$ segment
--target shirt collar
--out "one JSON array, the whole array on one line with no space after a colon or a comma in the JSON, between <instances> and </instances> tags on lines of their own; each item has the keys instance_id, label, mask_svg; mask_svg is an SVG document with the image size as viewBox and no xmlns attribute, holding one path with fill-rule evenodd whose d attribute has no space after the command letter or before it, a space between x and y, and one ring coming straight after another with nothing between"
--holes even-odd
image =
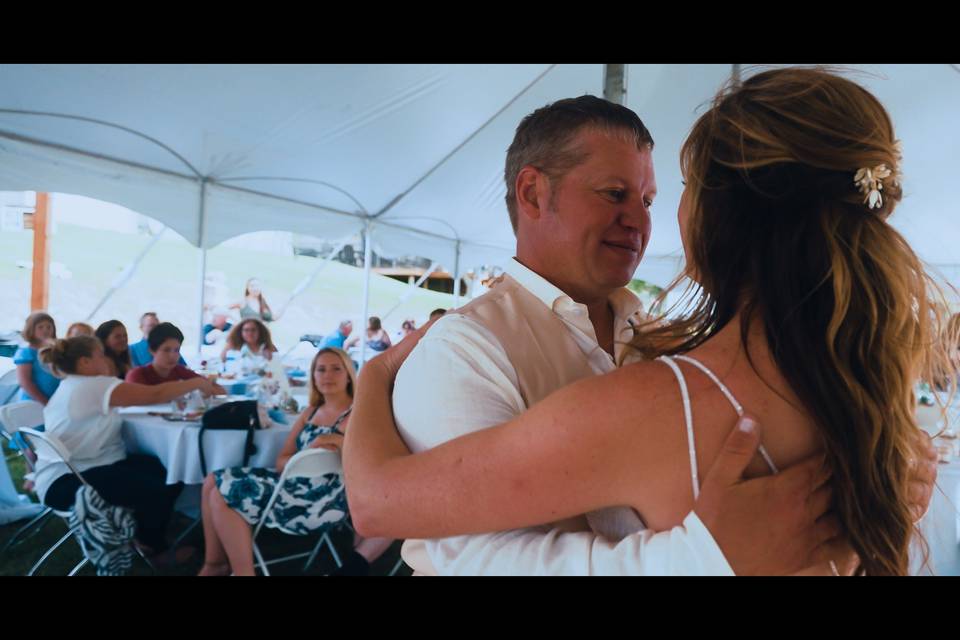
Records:
<instances>
[{"instance_id":1,"label":"shirt collar","mask_svg":"<svg viewBox=\"0 0 960 640\"><path fill-rule=\"evenodd\" d=\"M557 311L559 304L566 308L577 304L570 296L538 274L520 263L517 259L513 258L504 267L504 272L513 278L528 291L543 302L549 309ZM639 298L631 291L624 287L614 291L608 298L616 319L625 319L635 315L642 310L642 304Z\"/></svg>"}]
</instances>

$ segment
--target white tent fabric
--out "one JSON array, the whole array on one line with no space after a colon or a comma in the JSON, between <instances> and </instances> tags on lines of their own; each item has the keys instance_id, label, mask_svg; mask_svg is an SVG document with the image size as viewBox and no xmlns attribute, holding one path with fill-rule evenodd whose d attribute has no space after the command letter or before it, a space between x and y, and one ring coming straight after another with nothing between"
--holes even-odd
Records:
<instances>
[{"instance_id":1,"label":"white tent fabric","mask_svg":"<svg viewBox=\"0 0 960 640\"><path fill-rule=\"evenodd\" d=\"M335 241L364 230L366 218L373 215L372 244L381 255L420 254L453 269L459 251L460 268L501 263L512 254L514 240L505 211L502 175L505 151L522 116L555 99L589 93L602 95L603 65L0 65L0 190L36 190L81 194L117 203L160 220L196 246L211 247L231 237L258 230L296 231ZM960 129L954 112L960 101L960 74L950 65L862 65L868 75L855 75L889 107L903 143L906 198L893 220L924 259L956 278L960 240L953 174L960 158ZM675 214L680 192L678 150L691 125L731 70L731 65L628 65L627 105L637 111L653 133L659 193L654 208L654 234L637 277L665 285L683 261Z\"/></svg>"},{"instance_id":2,"label":"white tent fabric","mask_svg":"<svg viewBox=\"0 0 960 640\"><path fill-rule=\"evenodd\" d=\"M902 140L904 198L891 220L921 257L955 284L960 284L960 226L955 222L960 211L960 199L955 195L956 167L960 166L960 121L957 117L957 107L960 103L960 70L948 64L930 65L864 65L846 66L852 72L847 76L862 84L877 96L890 112L898 137ZM682 187L679 163L679 148L693 124L709 105L716 91L731 74L731 65L628 65L627 105L639 114L651 131L656 144L654 156L659 193L653 208L653 234L636 277L661 284L668 280L667 273L682 264L682 250L676 217ZM743 78L776 65L742 65Z\"/></svg>"}]
</instances>

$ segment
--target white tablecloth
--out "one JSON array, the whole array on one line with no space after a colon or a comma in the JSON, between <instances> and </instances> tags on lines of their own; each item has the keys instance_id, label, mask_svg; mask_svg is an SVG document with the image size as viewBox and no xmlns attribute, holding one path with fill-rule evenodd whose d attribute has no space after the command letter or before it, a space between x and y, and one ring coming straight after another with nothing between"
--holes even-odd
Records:
<instances>
[{"instance_id":1,"label":"white tablecloth","mask_svg":"<svg viewBox=\"0 0 960 640\"><path fill-rule=\"evenodd\" d=\"M197 485L204 480L200 465L198 442L199 422L187 423L167 421L160 417L147 415L146 410L169 410L169 404L156 407L136 407L123 410L123 436L129 453L155 455L167 469L167 482L171 484L178 482ZM246 432L241 430L211 430L204 434L204 449L208 472L242 464ZM278 425L271 428L255 431L254 440L258 452L250 458L248 465L272 468L290 430L290 425Z\"/></svg>"}]
</instances>

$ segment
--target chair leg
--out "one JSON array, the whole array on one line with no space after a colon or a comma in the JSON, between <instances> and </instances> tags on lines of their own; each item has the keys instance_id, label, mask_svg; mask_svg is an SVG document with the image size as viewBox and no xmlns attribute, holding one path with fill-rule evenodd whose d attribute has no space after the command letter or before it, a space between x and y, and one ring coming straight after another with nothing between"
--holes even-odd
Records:
<instances>
[{"instance_id":1,"label":"chair leg","mask_svg":"<svg viewBox=\"0 0 960 640\"><path fill-rule=\"evenodd\" d=\"M28 573L27 576L33 576L42 564L68 539L73 536L75 530L71 528L41 557Z\"/></svg>"},{"instance_id":2,"label":"chair leg","mask_svg":"<svg viewBox=\"0 0 960 640\"><path fill-rule=\"evenodd\" d=\"M397 562L393 568L389 573L388 576L394 576L400 568L404 565L404 561L402 557L400 559L399 557Z\"/></svg>"},{"instance_id":3,"label":"chair leg","mask_svg":"<svg viewBox=\"0 0 960 640\"><path fill-rule=\"evenodd\" d=\"M154 575L157 573L157 568L149 559L142 549L135 543L131 543L132 547L136 553L143 561Z\"/></svg>"},{"instance_id":4,"label":"chair leg","mask_svg":"<svg viewBox=\"0 0 960 640\"><path fill-rule=\"evenodd\" d=\"M259 563L264 576L270 576L269 571L261 553L258 546L254 540L253 547L254 554L258 563Z\"/></svg>"},{"instance_id":5,"label":"chair leg","mask_svg":"<svg viewBox=\"0 0 960 640\"><path fill-rule=\"evenodd\" d=\"M33 535L35 535L46 522L45 519L52 514L52 509L48 507L19 529L4 546L0 552L0 556L16 544L19 537L31 529L34 525L39 525ZM25 540L30 538L25 538Z\"/></svg>"},{"instance_id":6,"label":"chair leg","mask_svg":"<svg viewBox=\"0 0 960 640\"><path fill-rule=\"evenodd\" d=\"M202 522L202 518L198 517L194 522L189 525L175 540L171 546L174 549L180 545L180 544L187 536L192 531Z\"/></svg>"},{"instance_id":7,"label":"chair leg","mask_svg":"<svg viewBox=\"0 0 960 640\"><path fill-rule=\"evenodd\" d=\"M312 564L315 560L324 541L324 537L321 536L311 553L308 559L303 568L303 571L307 571Z\"/></svg>"},{"instance_id":8,"label":"chair leg","mask_svg":"<svg viewBox=\"0 0 960 640\"><path fill-rule=\"evenodd\" d=\"M90 561L85 557L71 570L67 577L72 577Z\"/></svg>"},{"instance_id":9,"label":"chair leg","mask_svg":"<svg viewBox=\"0 0 960 640\"><path fill-rule=\"evenodd\" d=\"M323 536L323 540L327 543L335 562L338 568L341 568L343 565L341 560L329 536L326 532Z\"/></svg>"}]
</instances>

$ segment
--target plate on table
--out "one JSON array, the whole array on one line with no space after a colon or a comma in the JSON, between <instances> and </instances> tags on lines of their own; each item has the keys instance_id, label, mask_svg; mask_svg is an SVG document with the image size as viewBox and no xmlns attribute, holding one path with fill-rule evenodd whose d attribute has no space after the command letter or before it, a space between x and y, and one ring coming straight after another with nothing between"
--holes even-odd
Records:
<instances>
[{"instance_id":1,"label":"plate on table","mask_svg":"<svg viewBox=\"0 0 960 640\"><path fill-rule=\"evenodd\" d=\"M204 412L187 412L189 413L175 415L170 413L161 414L161 417L165 420L173 422L199 422Z\"/></svg>"}]
</instances>

